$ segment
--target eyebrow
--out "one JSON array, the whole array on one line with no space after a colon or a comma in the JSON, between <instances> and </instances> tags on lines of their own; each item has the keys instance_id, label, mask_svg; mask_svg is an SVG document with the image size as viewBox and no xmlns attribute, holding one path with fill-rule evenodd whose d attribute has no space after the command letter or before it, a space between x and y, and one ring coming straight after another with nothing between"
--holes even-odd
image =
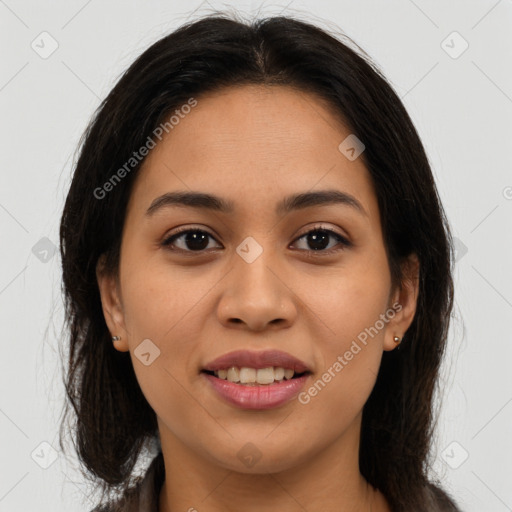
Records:
<instances>
[{"instance_id":1,"label":"eyebrow","mask_svg":"<svg viewBox=\"0 0 512 512\"><path fill-rule=\"evenodd\" d=\"M235 211L235 206L233 202L211 194L193 191L178 191L166 193L153 200L146 212L146 216L151 216L160 209L173 206L186 207L205 209L231 214ZM277 205L275 211L277 215L283 215L292 211L304 209L310 207L337 204L349 206L359 213L368 216L368 214L360 202L353 196L345 192L334 190L323 190L319 191L300 193L289 196L280 201Z\"/></svg>"}]
</instances>

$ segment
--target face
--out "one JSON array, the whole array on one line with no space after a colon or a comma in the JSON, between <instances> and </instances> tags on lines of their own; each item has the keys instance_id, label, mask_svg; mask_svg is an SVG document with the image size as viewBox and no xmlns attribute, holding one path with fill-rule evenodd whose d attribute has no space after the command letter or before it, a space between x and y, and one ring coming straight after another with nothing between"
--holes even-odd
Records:
<instances>
[{"instance_id":1,"label":"face","mask_svg":"<svg viewBox=\"0 0 512 512\"><path fill-rule=\"evenodd\" d=\"M242 86L197 98L197 104L148 155L135 183L128 206L123 233L118 281L97 271L105 317L112 335L122 336L115 348L130 352L137 379L158 420L162 444L215 465L242 472L269 472L306 464L327 448L341 447L344 439L358 440L361 411L375 383L383 351L395 349L394 335L402 337L412 321L417 296L414 286L392 289L376 196L362 158L350 159L337 148L350 133L319 98L287 87ZM241 366L245 377L251 378L259 367L293 368L299 359L307 369L305 375L288 380L252 386L230 383L205 371L215 359L235 351L249 351L249 358L224 361L220 367ZM161 197L176 192L214 195L232 209L184 204ZM296 195L330 191L332 196L311 196L309 201L284 201ZM283 351L285 359L257 359L265 351ZM262 458L252 466L243 461L245 452ZM258 373L261 380L273 373ZM276 380L282 371L273 372Z\"/></svg>"}]
</instances>

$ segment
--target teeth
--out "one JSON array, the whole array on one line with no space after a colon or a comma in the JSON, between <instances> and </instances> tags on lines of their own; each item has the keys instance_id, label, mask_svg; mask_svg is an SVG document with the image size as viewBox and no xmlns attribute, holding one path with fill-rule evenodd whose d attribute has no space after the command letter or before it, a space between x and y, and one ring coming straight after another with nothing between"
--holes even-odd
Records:
<instances>
[{"instance_id":1,"label":"teeth","mask_svg":"<svg viewBox=\"0 0 512 512\"><path fill-rule=\"evenodd\" d=\"M256 378L257 372L256 370L252 368L242 367L240 370L239 374L240 378L240 383L245 384L250 383L254 383L256 382Z\"/></svg>"},{"instance_id":2,"label":"teeth","mask_svg":"<svg viewBox=\"0 0 512 512\"><path fill-rule=\"evenodd\" d=\"M274 371L273 367L269 367L269 368L258 369L256 373L256 382L259 384L270 384L274 382Z\"/></svg>"},{"instance_id":3,"label":"teeth","mask_svg":"<svg viewBox=\"0 0 512 512\"><path fill-rule=\"evenodd\" d=\"M280 367L276 367L278 368L274 368L274 379L280 381L278 380L283 380L284 376L285 376L285 372L284 368Z\"/></svg>"},{"instance_id":4,"label":"teeth","mask_svg":"<svg viewBox=\"0 0 512 512\"><path fill-rule=\"evenodd\" d=\"M239 369L235 367L232 367L228 369L226 376L227 380L228 380L235 383L240 381L239 374ZM221 377L218 375L217 375L217 376Z\"/></svg>"},{"instance_id":5,"label":"teeth","mask_svg":"<svg viewBox=\"0 0 512 512\"><path fill-rule=\"evenodd\" d=\"M259 369L244 367L239 368L235 367L231 367L228 369L222 369L214 372L215 376L224 380L245 385L253 385L260 384L264 385L271 384L276 381L278 382L284 379L289 380L293 377L295 373L293 369L278 367L270 367Z\"/></svg>"}]
</instances>

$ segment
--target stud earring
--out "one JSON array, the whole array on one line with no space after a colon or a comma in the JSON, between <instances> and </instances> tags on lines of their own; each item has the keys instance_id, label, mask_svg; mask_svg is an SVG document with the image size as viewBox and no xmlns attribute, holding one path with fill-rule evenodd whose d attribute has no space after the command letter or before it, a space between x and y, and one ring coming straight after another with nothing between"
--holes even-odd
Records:
<instances>
[{"instance_id":1,"label":"stud earring","mask_svg":"<svg viewBox=\"0 0 512 512\"><path fill-rule=\"evenodd\" d=\"M397 336L395 336L394 335L393 340L396 344L400 344L401 340L401 338Z\"/></svg>"},{"instance_id":2,"label":"stud earring","mask_svg":"<svg viewBox=\"0 0 512 512\"><path fill-rule=\"evenodd\" d=\"M118 341L122 338L119 336L113 336L112 338L112 342Z\"/></svg>"}]
</instances>

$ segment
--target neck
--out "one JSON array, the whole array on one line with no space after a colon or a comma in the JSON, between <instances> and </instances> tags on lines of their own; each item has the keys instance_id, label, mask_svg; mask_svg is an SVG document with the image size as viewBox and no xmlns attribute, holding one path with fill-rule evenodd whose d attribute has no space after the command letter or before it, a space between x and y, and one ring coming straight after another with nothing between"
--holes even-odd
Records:
<instances>
[{"instance_id":1,"label":"neck","mask_svg":"<svg viewBox=\"0 0 512 512\"><path fill-rule=\"evenodd\" d=\"M360 423L357 423L341 437L318 453L299 464L274 472L268 467L258 472L241 473L202 455L202 450L192 450L179 441L163 424L159 425L166 474L159 498L159 512L172 512L179 511L224 512L228 510L243 510L247 512L259 512L263 510L278 510L282 512L318 512L328 510L342 510L346 512L390 512L387 502L381 493L368 484L359 471L358 460Z\"/></svg>"}]
</instances>

